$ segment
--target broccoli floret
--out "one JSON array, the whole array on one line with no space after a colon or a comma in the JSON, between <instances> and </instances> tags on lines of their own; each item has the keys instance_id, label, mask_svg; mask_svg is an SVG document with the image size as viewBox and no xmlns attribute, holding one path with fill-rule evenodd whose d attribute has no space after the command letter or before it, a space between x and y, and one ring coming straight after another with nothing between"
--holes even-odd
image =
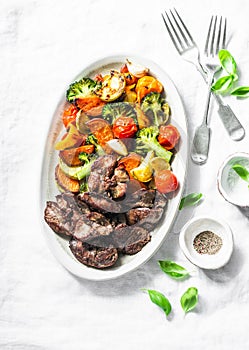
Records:
<instances>
[{"instance_id":1,"label":"broccoli floret","mask_svg":"<svg viewBox=\"0 0 249 350\"><path fill-rule=\"evenodd\" d=\"M126 102L117 102L115 103L110 103L106 104L103 108L102 113L103 118L112 124L117 118L122 116L125 117L129 117L133 119L136 124L137 124L137 118L135 110L131 105L130 103Z\"/></svg>"},{"instance_id":2,"label":"broccoli floret","mask_svg":"<svg viewBox=\"0 0 249 350\"><path fill-rule=\"evenodd\" d=\"M100 87L100 83L93 80L89 78L84 77L78 81L73 82L69 87L66 93L66 97L69 102L73 102L75 99L84 97L94 94L92 93Z\"/></svg>"},{"instance_id":3,"label":"broccoli floret","mask_svg":"<svg viewBox=\"0 0 249 350\"><path fill-rule=\"evenodd\" d=\"M161 95L161 94L156 92L152 92L147 95L144 98L142 102L141 107L142 111L148 115L148 116L153 118L151 119L153 120L155 125L158 126L165 124L167 122L169 115L169 107L165 100Z\"/></svg>"},{"instance_id":4,"label":"broccoli floret","mask_svg":"<svg viewBox=\"0 0 249 350\"><path fill-rule=\"evenodd\" d=\"M98 140L97 139L93 134L89 134L86 140L86 144L91 144L95 146L95 150L98 155L100 156L105 155L105 152L103 148L98 144Z\"/></svg>"},{"instance_id":5,"label":"broccoli floret","mask_svg":"<svg viewBox=\"0 0 249 350\"><path fill-rule=\"evenodd\" d=\"M136 145L137 143L136 149L135 151L139 153L142 152L147 153L145 152L151 151L151 150L155 152L158 157L162 157L169 162L171 158L172 154L172 153L161 146L158 141L157 138L159 132L157 127L153 126L139 130L137 134Z\"/></svg>"},{"instance_id":6,"label":"broccoli floret","mask_svg":"<svg viewBox=\"0 0 249 350\"><path fill-rule=\"evenodd\" d=\"M79 159L84 162L84 163L79 171L77 175L78 179L81 180L83 179L90 174L91 168L92 165L97 158L98 157L94 154L88 154L84 152L83 152L79 154Z\"/></svg>"}]
</instances>

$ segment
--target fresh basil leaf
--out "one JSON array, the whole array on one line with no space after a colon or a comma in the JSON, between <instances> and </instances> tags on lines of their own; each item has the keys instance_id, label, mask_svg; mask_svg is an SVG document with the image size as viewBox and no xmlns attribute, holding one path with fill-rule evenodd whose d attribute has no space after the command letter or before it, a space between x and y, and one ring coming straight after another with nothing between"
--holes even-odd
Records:
<instances>
[{"instance_id":1,"label":"fresh basil leaf","mask_svg":"<svg viewBox=\"0 0 249 350\"><path fill-rule=\"evenodd\" d=\"M172 308L171 309L171 305L168 299L161 293L155 290L146 289L142 289L148 292L150 299L153 303L160 307L165 313L167 317L170 313Z\"/></svg>"},{"instance_id":2,"label":"fresh basil leaf","mask_svg":"<svg viewBox=\"0 0 249 350\"><path fill-rule=\"evenodd\" d=\"M189 276L189 272L183 267L179 265L172 261L164 260L165 261L160 260L158 262L161 269L161 270L171 277L178 280L183 278Z\"/></svg>"},{"instance_id":3,"label":"fresh basil leaf","mask_svg":"<svg viewBox=\"0 0 249 350\"><path fill-rule=\"evenodd\" d=\"M202 193L191 193L181 199L179 207L179 211L180 210L185 207L190 206L192 206L198 203L202 197L203 196Z\"/></svg>"},{"instance_id":4,"label":"fresh basil leaf","mask_svg":"<svg viewBox=\"0 0 249 350\"><path fill-rule=\"evenodd\" d=\"M247 86L241 86L239 87L238 87L231 92L231 96L232 95L240 97L245 97L243 98L249 97L249 87Z\"/></svg>"},{"instance_id":5,"label":"fresh basil leaf","mask_svg":"<svg viewBox=\"0 0 249 350\"><path fill-rule=\"evenodd\" d=\"M186 313L194 309L196 306L198 302L198 292L197 288L193 287L191 287L187 289L187 290L182 296L180 300L180 301L182 308L184 311Z\"/></svg>"},{"instance_id":6,"label":"fresh basil leaf","mask_svg":"<svg viewBox=\"0 0 249 350\"><path fill-rule=\"evenodd\" d=\"M237 65L234 58L233 57L230 53L229 51L225 50L220 50L218 54L220 61L221 64L224 70L230 75L235 75L237 71Z\"/></svg>"},{"instance_id":7,"label":"fresh basil leaf","mask_svg":"<svg viewBox=\"0 0 249 350\"><path fill-rule=\"evenodd\" d=\"M217 93L223 93L227 92L232 85L233 83L233 76L231 75L227 75L229 76L224 76L220 78L212 85L211 90Z\"/></svg>"},{"instance_id":8,"label":"fresh basil leaf","mask_svg":"<svg viewBox=\"0 0 249 350\"><path fill-rule=\"evenodd\" d=\"M239 78L237 74L232 74L233 80L233 82L236 82L238 79Z\"/></svg>"},{"instance_id":9,"label":"fresh basil leaf","mask_svg":"<svg viewBox=\"0 0 249 350\"><path fill-rule=\"evenodd\" d=\"M232 167L235 172L240 176L240 178L249 183L249 171L243 166L239 164L234 164Z\"/></svg>"}]
</instances>

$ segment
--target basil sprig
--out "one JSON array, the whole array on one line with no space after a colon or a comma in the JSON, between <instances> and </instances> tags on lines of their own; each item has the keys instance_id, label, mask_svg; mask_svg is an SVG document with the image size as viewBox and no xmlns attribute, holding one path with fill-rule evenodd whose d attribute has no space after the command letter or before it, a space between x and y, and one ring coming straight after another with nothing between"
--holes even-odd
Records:
<instances>
[{"instance_id":1,"label":"basil sprig","mask_svg":"<svg viewBox=\"0 0 249 350\"><path fill-rule=\"evenodd\" d=\"M179 211L180 210L185 207L190 206L192 206L198 203L202 197L203 196L202 193L191 193L181 199L179 207Z\"/></svg>"},{"instance_id":2,"label":"basil sprig","mask_svg":"<svg viewBox=\"0 0 249 350\"><path fill-rule=\"evenodd\" d=\"M170 303L168 299L165 296L165 295L155 290L147 289L141 289L148 292L149 296L151 301L158 306L165 312L165 313L167 317L170 313L172 308Z\"/></svg>"},{"instance_id":3,"label":"basil sprig","mask_svg":"<svg viewBox=\"0 0 249 350\"><path fill-rule=\"evenodd\" d=\"M187 290L182 296L180 300L180 301L182 308L184 311L186 313L194 309L196 306L198 302L198 289L194 287L191 287L187 289Z\"/></svg>"},{"instance_id":4,"label":"basil sprig","mask_svg":"<svg viewBox=\"0 0 249 350\"><path fill-rule=\"evenodd\" d=\"M215 81L210 89L216 93L223 93L221 94L229 93L232 95L239 97L249 97L249 87L245 86L240 86L236 88L231 91L231 89L236 81L238 80L237 70L237 66L236 62L234 58L228 50L220 50L218 54L221 66L226 74Z\"/></svg>"},{"instance_id":5,"label":"basil sprig","mask_svg":"<svg viewBox=\"0 0 249 350\"><path fill-rule=\"evenodd\" d=\"M223 49L219 51L218 55L222 68L230 75L228 76L233 76L235 80L238 78L237 73L237 65L234 58L230 53L229 51Z\"/></svg>"},{"instance_id":6,"label":"basil sprig","mask_svg":"<svg viewBox=\"0 0 249 350\"><path fill-rule=\"evenodd\" d=\"M189 276L189 272L183 267L179 265L172 261L167 260L161 261L163 260L159 260L158 262L161 269L161 270L172 278L177 280L182 279Z\"/></svg>"},{"instance_id":7,"label":"basil sprig","mask_svg":"<svg viewBox=\"0 0 249 350\"><path fill-rule=\"evenodd\" d=\"M228 75L223 76L220 78L212 85L211 90L216 92L217 93L224 93L228 91L231 87L234 81L238 80L237 71L237 65L234 58L233 57L228 50L220 50L218 54L221 66L223 69Z\"/></svg>"},{"instance_id":8,"label":"basil sprig","mask_svg":"<svg viewBox=\"0 0 249 350\"><path fill-rule=\"evenodd\" d=\"M234 95L235 96L244 98L249 97L249 87L247 86L236 87L232 92L231 90L231 95Z\"/></svg>"},{"instance_id":9,"label":"basil sprig","mask_svg":"<svg viewBox=\"0 0 249 350\"><path fill-rule=\"evenodd\" d=\"M233 83L234 80L232 75L227 75L229 76L224 76L219 79L212 85L211 90L216 92L217 93L224 93L228 91L231 87Z\"/></svg>"},{"instance_id":10,"label":"basil sprig","mask_svg":"<svg viewBox=\"0 0 249 350\"><path fill-rule=\"evenodd\" d=\"M232 168L240 177L242 179L248 183L249 184L249 172L245 167L240 164L234 164L232 167ZM247 186L249 187L249 185Z\"/></svg>"}]
</instances>

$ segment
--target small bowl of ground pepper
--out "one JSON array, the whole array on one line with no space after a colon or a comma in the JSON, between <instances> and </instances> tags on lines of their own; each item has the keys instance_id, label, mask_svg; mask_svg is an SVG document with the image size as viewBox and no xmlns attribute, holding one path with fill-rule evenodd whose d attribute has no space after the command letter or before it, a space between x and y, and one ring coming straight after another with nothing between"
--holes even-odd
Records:
<instances>
[{"instance_id":1,"label":"small bowl of ground pepper","mask_svg":"<svg viewBox=\"0 0 249 350\"><path fill-rule=\"evenodd\" d=\"M182 250L185 255L192 263L201 268L206 269L217 269L223 267L229 260L232 254L233 248L233 235L229 225L221 220L207 217L196 217L189 221L181 230L179 238L179 243Z\"/></svg>"}]
</instances>

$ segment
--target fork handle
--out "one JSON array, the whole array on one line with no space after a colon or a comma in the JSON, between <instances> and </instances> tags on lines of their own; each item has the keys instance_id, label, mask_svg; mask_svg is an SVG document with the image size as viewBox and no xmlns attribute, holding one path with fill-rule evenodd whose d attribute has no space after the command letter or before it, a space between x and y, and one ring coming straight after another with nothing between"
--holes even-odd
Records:
<instances>
[{"instance_id":1,"label":"fork handle","mask_svg":"<svg viewBox=\"0 0 249 350\"><path fill-rule=\"evenodd\" d=\"M208 116L210 104L211 92L211 87L213 80L214 76L214 72L211 72L209 76L207 86L208 84L208 91L206 99L206 103L203 117L203 123L204 125L208 125Z\"/></svg>"},{"instance_id":2,"label":"fork handle","mask_svg":"<svg viewBox=\"0 0 249 350\"><path fill-rule=\"evenodd\" d=\"M208 126L208 120L209 108L210 104L211 90L210 88L212 84L214 75L214 71L210 73L208 79L208 89L207 93L206 102L203 118L202 124L195 130L195 132L192 145L191 153L191 157L194 163L199 164L205 164L208 158L210 139L211 131L209 127Z\"/></svg>"},{"instance_id":3,"label":"fork handle","mask_svg":"<svg viewBox=\"0 0 249 350\"><path fill-rule=\"evenodd\" d=\"M213 92L212 93L218 105L218 113L225 128L229 135L234 141L238 141L243 139L245 135L245 131L242 125L229 105L225 104L220 96ZM206 83L208 82L208 77L207 73L201 63L198 61L196 65L197 70L200 72Z\"/></svg>"}]
</instances>

